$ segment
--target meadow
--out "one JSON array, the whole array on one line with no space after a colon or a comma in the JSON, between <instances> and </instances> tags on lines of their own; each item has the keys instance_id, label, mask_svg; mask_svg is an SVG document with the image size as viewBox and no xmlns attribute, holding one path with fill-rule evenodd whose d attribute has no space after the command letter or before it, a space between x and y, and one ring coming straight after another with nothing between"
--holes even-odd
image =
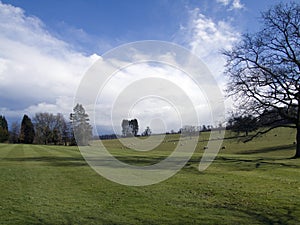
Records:
<instances>
[{"instance_id":1,"label":"meadow","mask_svg":"<svg viewBox=\"0 0 300 225\"><path fill-rule=\"evenodd\" d=\"M174 176L163 182L156 184L142 187L124 186L110 181L97 174L93 169L88 166L77 147L10 144L0 144L0 178L1 182L0 203L0 224L140 224L300 224L300 159L292 159L295 147L294 143L295 135L293 130L280 128L247 143L240 142L233 133L227 132L223 144L225 148L220 151L216 159L208 169L202 172L198 171L199 162L208 138L208 133L201 133L197 148L193 156L183 169ZM108 140L102 141L115 157L127 163L137 165L154 164L172 152L174 145L178 140L178 135L168 135L163 143L151 152L138 152L124 148L118 140Z\"/></svg>"}]
</instances>

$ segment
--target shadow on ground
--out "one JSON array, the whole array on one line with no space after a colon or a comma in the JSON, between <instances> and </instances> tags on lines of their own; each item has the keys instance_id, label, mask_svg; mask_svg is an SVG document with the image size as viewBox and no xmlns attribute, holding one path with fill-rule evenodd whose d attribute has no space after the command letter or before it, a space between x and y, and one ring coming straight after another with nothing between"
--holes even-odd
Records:
<instances>
[{"instance_id":1,"label":"shadow on ground","mask_svg":"<svg viewBox=\"0 0 300 225\"><path fill-rule=\"evenodd\" d=\"M57 166L87 166L87 164L84 159L80 156L76 157L67 157L49 156L42 156L38 157L25 157L9 158L5 158L1 159L4 161L17 162L28 162L45 163L46 165Z\"/></svg>"},{"instance_id":2,"label":"shadow on ground","mask_svg":"<svg viewBox=\"0 0 300 225\"><path fill-rule=\"evenodd\" d=\"M275 151L284 150L291 150L295 149L295 145L294 144L291 144L287 145L274 146L270 147L260 148L254 150L250 150L237 152L237 154L252 154L267 153Z\"/></svg>"}]
</instances>

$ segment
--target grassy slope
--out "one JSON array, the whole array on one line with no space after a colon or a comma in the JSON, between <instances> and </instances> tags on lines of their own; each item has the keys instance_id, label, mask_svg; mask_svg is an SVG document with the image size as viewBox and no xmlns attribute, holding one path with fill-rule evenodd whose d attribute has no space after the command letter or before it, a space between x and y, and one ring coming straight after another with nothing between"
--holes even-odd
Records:
<instances>
[{"instance_id":1,"label":"grassy slope","mask_svg":"<svg viewBox=\"0 0 300 225\"><path fill-rule=\"evenodd\" d=\"M146 187L129 187L110 182L93 171L82 158L79 151L74 147L26 145L0 145L0 178L1 182L0 203L0 224L195 224L300 224L300 160L288 160L294 153L293 147L294 134L291 130L280 129L246 144L239 143L234 139L226 139L224 143L226 149L221 151L214 163L204 172L199 172L197 168L203 148L206 144L207 134L203 134L200 140L199 145L190 163L176 175L164 182ZM123 149L118 141L105 141L105 144L115 156L134 164L142 164L154 163L171 152L177 137L168 135L166 142L152 152L134 152L129 149Z\"/></svg>"}]
</instances>

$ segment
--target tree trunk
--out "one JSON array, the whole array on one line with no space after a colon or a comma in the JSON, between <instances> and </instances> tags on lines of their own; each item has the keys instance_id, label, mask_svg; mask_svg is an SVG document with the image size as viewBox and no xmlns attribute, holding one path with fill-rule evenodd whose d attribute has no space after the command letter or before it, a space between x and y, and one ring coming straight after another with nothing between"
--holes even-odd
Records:
<instances>
[{"instance_id":1,"label":"tree trunk","mask_svg":"<svg viewBox=\"0 0 300 225\"><path fill-rule=\"evenodd\" d=\"M300 126L298 125L297 124L296 139L296 152L294 158L300 158Z\"/></svg>"},{"instance_id":2,"label":"tree trunk","mask_svg":"<svg viewBox=\"0 0 300 225\"><path fill-rule=\"evenodd\" d=\"M300 158L300 92L298 92L297 97L298 102L297 113L296 132L296 152L294 158Z\"/></svg>"}]
</instances>

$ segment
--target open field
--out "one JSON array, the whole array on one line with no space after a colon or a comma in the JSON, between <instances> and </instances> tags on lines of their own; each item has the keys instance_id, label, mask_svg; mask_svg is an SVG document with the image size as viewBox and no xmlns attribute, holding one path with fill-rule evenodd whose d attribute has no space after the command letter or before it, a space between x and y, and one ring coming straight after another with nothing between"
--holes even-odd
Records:
<instances>
[{"instance_id":1,"label":"open field","mask_svg":"<svg viewBox=\"0 0 300 225\"><path fill-rule=\"evenodd\" d=\"M137 187L123 186L107 180L99 175L87 165L76 147L29 145L16 145L0 144L0 177L1 183L0 202L0 224L300 224L300 159L288 159L294 155L294 131L287 129L277 129L270 133L245 144L238 141L229 134L222 145L227 147L221 150L216 160L206 171L200 173L197 169L207 138L207 134L202 134L198 147L190 162L181 171L171 178L158 184L144 187ZM124 149L117 140L106 140L105 144L116 157L128 163L137 164L153 164L165 157L171 152L178 138L176 135L170 135L162 145L149 152L136 152L129 149Z\"/></svg>"}]
</instances>

